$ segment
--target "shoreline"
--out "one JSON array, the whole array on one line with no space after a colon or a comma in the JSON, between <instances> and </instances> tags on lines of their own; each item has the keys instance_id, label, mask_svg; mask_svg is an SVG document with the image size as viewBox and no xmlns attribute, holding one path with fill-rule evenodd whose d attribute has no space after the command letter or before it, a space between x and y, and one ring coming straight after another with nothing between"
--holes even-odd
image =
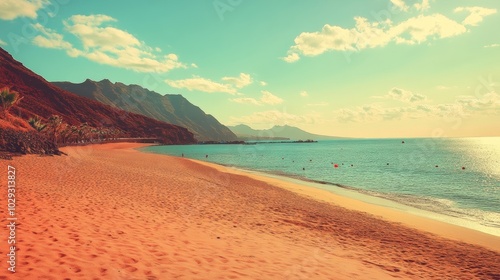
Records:
<instances>
[{"instance_id":1,"label":"shoreline","mask_svg":"<svg viewBox=\"0 0 500 280\"><path fill-rule=\"evenodd\" d=\"M488 227L475 220L467 219L466 217L462 217L447 215L445 212L433 211L424 207L418 207L409 203L407 204L402 201L390 198L388 194L356 188L357 187L345 186L328 182L315 180L304 177L290 176L286 174L282 174L242 168L234 166L230 166L222 164L214 163L214 164L248 173L293 183L336 194L342 197L349 198L369 204L391 209L429 219L477 231L498 237L500 237L500 227ZM205 162L201 160L200 164L212 162ZM462 210L460 207L456 209Z\"/></svg>"},{"instance_id":2,"label":"shoreline","mask_svg":"<svg viewBox=\"0 0 500 280\"><path fill-rule=\"evenodd\" d=\"M343 189L339 192L335 192L314 186L314 182L310 182L289 177L238 168L187 158L187 160L214 168L220 171L238 175L248 176L253 179L260 180L280 188L286 189L310 199L330 203L351 210L359 211L383 220L394 222L422 231L438 235L449 239L482 246L495 251L500 252L500 236L489 233L476 229L444 221L442 217L432 219L429 215L433 215L436 217L445 215L416 208L383 198L357 192L353 190ZM446 216L445 218L453 219L453 217ZM428 212L426 214L418 212ZM362 196L367 199L361 199Z\"/></svg>"},{"instance_id":3,"label":"shoreline","mask_svg":"<svg viewBox=\"0 0 500 280\"><path fill-rule=\"evenodd\" d=\"M423 207L420 208L410 204L406 204L400 201L386 197L382 194L372 194L363 190L348 186L343 186L327 182L317 181L310 179L277 174L264 172L256 170L247 169L231 166L227 166L215 163L217 165L231 169L239 170L243 172L293 183L294 184L325 191L332 194L362 202L371 205L378 206L404 213L417 216L476 231L500 238L500 228L496 227L490 227L483 225L476 221L467 219L463 217L457 217L448 215L444 213L432 211ZM211 162L197 161L201 164ZM350 208L347 204L346 208Z\"/></svg>"},{"instance_id":4,"label":"shoreline","mask_svg":"<svg viewBox=\"0 0 500 280\"><path fill-rule=\"evenodd\" d=\"M183 158L197 163L215 168L221 171L241 175L248 175L249 177L267 182L272 181L276 186L284 188L317 200L336 204L336 199L341 198L339 205L345 208L376 215L386 220L401 223L411 227L445 237L450 237L454 240L463 241L473 244L488 246L495 240L498 246L491 247L500 252L500 229L485 226L476 221L472 221L461 217L455 217L407 204L381 196L369 194L352 187L343 187L332 183L317 181L306 178L297 178L290 176L255 170L242 168L234 166L188 158ZM144 147L140 147L136 149L140 152L169 156L179 158L178 156L151 152L140 150ZM401 214L408 216L418 218L418 223L409 222L408 217L397 217ZM477 237L472 236L470 231L477 232L483 234ZM442 227L438 223L442 223L449 226ZM293 184L292 188L283 182ZM425 223L430 223L432 227L426 226ZM463 234L460 229L467 230ZM344 199L349 199L349 203L345 202ZM331 188L327 189L323 186L328 186ZM488 238L490 236L495 237L495 239Z\"/></svg>"},{"instance_id":5,"label":"shoreline","mask_svg":"<svg viewBox=\"0 0 500 280\"><path fill-rule=\"evenodd\" d=\"M184 158L141 152L136 149L148 145L131 143L108 144L62 148L68 155L55 157L25 156L1 164L16 166L16 219L16 273L12 274L5 266L0 267L0 279L36 279L48 275L74 279L383 279L498 279L500 272L498 238L478 232L425 219L332 194L303 185L213 165L209 166ZM404 217L412 224L424 219L423 230L396 221ZM425 231L425 227L448 229L442 236ZM0 253L9 252L6 238L0 241ZM7 196L7 189L1 188L0 195L4 200ZM7 217L6 207L0 207L0 216ZM469 240L453 237L459 233L464 234ZM473 238L482 239L485 244L474 242Z\"/></svg>"}]
</instances>

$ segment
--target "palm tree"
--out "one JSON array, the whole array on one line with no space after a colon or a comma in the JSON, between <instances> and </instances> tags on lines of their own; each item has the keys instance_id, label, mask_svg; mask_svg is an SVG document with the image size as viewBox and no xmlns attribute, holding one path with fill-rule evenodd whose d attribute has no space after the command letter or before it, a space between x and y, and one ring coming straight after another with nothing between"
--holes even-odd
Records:
<instances>
[{"instance_id":1,"label":"palm tree","mask_svg":"<svg viewBox=\"0 0 500 280\"><path fill-rule=\"evenodd\" d=\"M59 140L61 144L65 144L68 143L72 133L71 132L71 126L66 123L64 123L60 126L62 127L59 129L60 140Z\"/></svg>"},{"instance_id":2,"label":"palm tree","mask_svg":"<svg viewBox=\"0 0 500 280\"><path fill-rule=\"evenodd\" d=\"M58 115L52 115L48 120L48 125L50 128L52 134L52 138L55 144L56 142L57 144L57 137L59 133L63 123L62 118Z\"/></svg>"},{"instance_id":3,"label":"palm tree","mask_svg":"<svg viewBox=\"0 0 500 280\"><path fill-rule=\"evenodd\" d=\"M70 134L72 139L72 143L78 143L79 141L78 131L78 127L74 126L71 126L70 130L71 130Z\"/></svg>"},{"instance_id":4,"label":"palm tree","mask_svg":"<svg viewBox=\"0 0 500 280\"><path fill-rule=\"evenodd\" d=\"M81 142L86 142L87 139L88 141L89 131L90 128L87 123L83 123L81 124L80 124L77 131L78 133L78 142L83 141Z\"/></svg>"},{"instance_id":5,"label":"palm tree","mask_svg":"<svg viewBox=\"0 0 500 280\"><path fill-rule=\"evenodd\" d=\"M35 116L34 118L30 118L28 121L28 122L33 128L39 132L42 132L47 126L47 124L42 123L42 121L39 116Z\"/></svg>"},{"instance_id":6,"label":"palm tree","mask_svg":"<svg viewBox=\"0 0 500 280\"><path fill-rule=\"evenodd\" d=\"M107 128L103 127L99 127L97 132L98 136L98 142L102 142L106 140L108 131Z\"/></svg>"},{"instance_id":7,"label":"palm tree","mask_svg":"<svg viewBox=\"0 0 500 280\"><path fill-rule=\"evenodd\" d=\"M113 128L112 132L113 138L113 140L115 140L120 137L123 137L123 133L120 129L116 128Z\"/></svg>"},{"instance_id":8,"label":"palm tree","mask_svg":"<svg viewBox=\"0 0 500 280\"><path fill-rule=\"evenodd\" d=\"M60 133L61 138L61 142L64 144L73 143L78 143L78 129L77 127L73 125L71 126L67 124L63 124L64 128Z\"/></svg>"},{"instance_id":9,"label":"palm tree","mask_svg":"<svg viewBox=\"0 0 500 280\"><path fill-rule=\"evenodd\" d=\"M98 132L99 132L97 128L91 127L90 130L90 141L93 142L97 139L93 139L97 137L98 137Z\"/></svg>"},{"instance_id":10,"label":"palm tree","mask_svg":"<svg viewBox=\"0 0 500 280\"><path fill-rule=\"evenodd\" d=\"M6 119L8 112L12 106L13 106L19 102L23 97L20 97L20 94L16 91L11 90L9 87L5 87L0 89L0 108L1 112L0 117L2 116Z\"/></svg>"}]
</instances>

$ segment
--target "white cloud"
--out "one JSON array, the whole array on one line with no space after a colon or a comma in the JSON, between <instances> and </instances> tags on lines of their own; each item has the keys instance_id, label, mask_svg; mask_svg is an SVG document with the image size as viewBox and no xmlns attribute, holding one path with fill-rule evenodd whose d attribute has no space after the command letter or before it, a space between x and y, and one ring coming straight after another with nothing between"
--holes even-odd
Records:
<instances>
[{"instance_id":1,"label":"white cloud","mask_svg":"<svg viewBox=\"0 0 500 280\"><path fill-rule=\"evenodd\" d=\"M283 101L284 100L274 95L268 91L262 91L263 96L261 98L261 102L265 104L275 105L277 104L281 104Z\"/></svg>"},{"instance_id":2,"label":"white cloud","mask_svg":"<svg viewBox=\"0 0 500 280\"><path fill-rule=\"evenodd\" d=\"M223 77L222 80L233 85L237 88L242 88L247 86L253 83L253 81L252 77L248 74L244 73L240 73L239 77Z\"/></svg>"},{"instance_id":3,"label":"white cloud","mask_svg":"<svg viewBox=\"0 0 500 280\"><path fill-rule=\"evenodd\" d=\"M35 30L39 31L43 35L37 35L32 39L32 43L40 47L66 50L68 54L72 54L73 57L82 54L78 50L74 49L72 45L68 42L66 42L61 34L59 34L53 30L43 27L41 24L37 23L32 25Z\"/></svg>"},{"instance_id":4,"label":"white cloud","mask_svg":"<svg viewBox=\"0 0 500 280\"><path fill-rule=\"evenodd\" d=\"M422 0L422 2L420 3L415 3L414 6L415 7L417 11L424 11L429 9L430 7L430 5L429 0Z\"/></svg>"},{"instance_id":5,"label":"white cloud","mask_svg":"<svg viewBox=\"0 0 500 280\"><path fill-rule=\"evenodd\" d=\"M500 43L499 45L498 43L496 44L485 45L484 48L493 48L500 47Z\"/></svg>"},{"instance_id":6,"label":"white cloud","mask_svg":"<svg viewBox=\"0 0 500 280\"><path fill-rule=\"evenodd\" d=\"M283 60L290 63L299 60L301 56L316 56L329 51L359 51L370 48L383 47L390 43L414 45L412 44L420 44L432 40L454 37L463 34L467 31L466 25L473 25L479 23L483 17L492 14L495 10L475 7L468 10L473 14L461 24L441 14L424 15L422 14L409 18L396 24L389 20L377 22L371 22L367 19L362 17L355 17L355 26L352 28L344 28L340 26L325 24L321 30L316 32L303 32L296 37L286 56ZM426 10L429 6L429 1L425 1L415 6L418 10Z\"/></svg>"},{"instance_id":7,"label":"white cloud","mask_svg":"<svg viewBox=\"0 0 500 280\"><path fill-rule=\"evenodd\" d=\"M160 49L150 47L128 32L109 26L102 26L111 22L116 22L116 19L106 15L75 15L63 22L67 31L78 38L82 46L81 50L64 40L63 35L49 29L45 28L39 24L33 24L33 27L42 33L33 39L34 44L41 47L67 50L67 54L74 57L81 56L98 63L132 70L138 72L151 72L164 73L177 68L188 68L185 64L179 61L177 55L173 54L162 55L157 53Z\"/></svg>"},{"instance_id":8,"label":"white cloud","mask_svg":"<svg viewBox=\"0 0 500 280\"><path fill-rule=\"evenodd\" d=\"M0 39L0 46L4 46L8 44L7 43Z\"/></svg>"},{"instance_id":9,"label":"white cloud","mask_svg":"<svg viewBox=\"0 0 500 280\"><path fill-rule=\"evenodd\" d=\"M397 8L402 11L408 12L410 7L404 0L390 0L391 3ZM424 11L429 9L430 7L430 5L429 0L423 0L419 3L417 3L413 4L413 7L418 11Z\"/></svg>"},{"instance_id":10,"label":"white cloud","mask_svg":"<svg viewBox=\"0 0 500 280\"><path fill-rule=\"evenodd\" d=\"M498 11L495 9L486 8L480 7L458 7L453 11L456 12L469 12L469 16L466 17L462 23L465 25L477 26L479 23L483 21L484 17L494 14Z\"/></svg>"},{"instance_id":11,"label":"white cloud","mask_svg":"<svg viewBox=\"0 0 500 280\"><path fill-rule=\"evenodd\" d=\"M495 92L490 92L480 97L470 96L466 96L460 97L457 101L463 108L465 112L476 112L491 113L496 114L500 113L500 95Z\"/></svg>"},{"instance_id":12,"label":"white cloud","mask_svg":"<svg viewBox=\"0 0 500 280\"><path fill-rule=\"evenodd\" d=\"M439 39L453 37L464 33L467 31L465 27L454 21L440 14L436 14L428 16L420 15L409 19L397 25L390 28L387 33L391 37L396 39L399 38L403 38L414 43L422 43L430 39Z\"/></svg>"},{"instance_id":13,"label":"white cloud","mask_svg":"<svg viewBox=\"0 0 500 280\"><path fill-rule=\"evenodd\" d=\"M390 0L392 4L398 8L403 11L407 11L409 7L407 6L403 0Z\"/></svg>"},{"instance_id":14,"label":"white cloud","mask_svg":"<svg viewBox=\"0 0 500 280\"><path fill-rule=\"evenodd\" d=\"M212 80L199 77L192 78L181 80L166 80L165 82L170 86L176 88L184 88L190 91L199 91L211 93L217 92L233 94L237 93L236 89L230 84L224 84L212 81Z\"/></svg>"},{"instance_id":15,"label":"white cloud","mask_svg":"<svg viewBox=\"0 0 500 280\"><path fill-rule=\"evenodd\" d=\"M424 105L420 105L403 107L397 107L387 108L383 107L379 104L368 104L366 105L349 108L343 108L334 111L335 119L340 122L375 122L393 120L424 118L435 108Z\"/></svg>"},{"instance_id":16,"label":"white cloud","mask_svg":"<svg viewBox=\"0 0 500 280\"><path fill-rule=\"evenodd\" d=\"M300 94L301 97L305 97L309 96L308 92L307 91L304 91L300 92Z\"/></svg>"},{"instance_id":17,"label":"white cloud","mask_svg":"<svg viewBox=\"0 0 500 280\"><path fill-rule=\"evenodd\" d=\"M362 122L379 121L383 119L381 116L383 111L378 105L371 104L367 105L359 106L351 108L344 108L333 111L335 116L334 119L340 122Z\"/></svg>"},{"instance_id":18,"label":"white cloud","mask_svg":"<svg viewBox=\"0 0 500 280\"><path fill-rule=\"evenodd\" d=\"M65 26L68 31L80 39L85 49L94 48L107 48L110 50L119 47L123 48L141 45L140 41L130 33L110 26L103 26L104 23L116 22L118 20L106 15L99 14L97 15L75 15L71 17L67 21L63 21Z\"/></svg>"},{"instance_id":19,"label":"white cloud","mask_svg":"<svg viewBox=\"0 0 500 280\"><path fill-rule=\"evenodd\" d=\"M433 119L438 118L461 117L461 118L477 114L487 115L490 114L498 115L500 112L500 96L494 91L479 97L471 96L465 96L458 98L455 102L451 103L433 105L427 104L410 103L406 106L386 108L377 103L347 108L342 108L334 111L335 119L341 122L375 122L387 120L415 119L422 118L429 118Z\"/></svg>"},{"instance_id":20,"label":"white cloud","mask_svg":"<svg viewBox=\"0 0 500 280\"><path fill-rule=\"evenodd\" d=\"M290 51L289 52L287 56L282 58L285 62L292 63L297 61L301 58L300 57L297 53Z\"/></svg>"},{"instance_id":21,"label":"white cloud","mask_svg":"<svg viewBox=\"0 0 500 280\"><path fill-rule=\"evenodd\" d=\"M257 100L253 98L243 97L239 98L235 98L230 100L237 103L246 104L261 105L261 103Z\"/></svg>"},{"instance_id":22,"label":"white cloud","mask_svg":"<svg viewBox=\"0 0 500 280\"><path fill-rule=\"evenodd\" d=\"M396 100L407 103L411 103L422 102L427 100L427 97L423 95L399 88L394 87L389 91L387 95L381 96L376 96L373 98L391 99Z\"/></svg>"},{"instance_id":23,"label":"white cloud","mask_svg":"<svg viewBox=\"0 0 500 280\"><path fill-rule=\"evenodd\" d=\"M283 103L283 99L275 95L274 95L268 91L261 91L262 96L261 97L259 101L254 98L243 97L239 98L231 99L231 101L239 103L247 104L260 105L275 105Z\"/></svg>"},{"instance_id":24,"label":"white cloud","mask_svg":"<svg viewBox=\"0 0 500 280\"><path fill-rule=\"evenodd\" d=\"M267 83L265 81L261 81L260 84L262 86L267 86Z\"/></svg>"},{"instance_id":25,"label":"white cloud","mask_svg":"<svg viewBox=\"0 0 500 280\"><path fill-rule=\"evenodd\" d=\"M253 81L252 77L249 74L242 73L237 77L224 77L220 79L226 83L217 82L209 79L199 77L195 77L181 80L166 80L165 82L172 87L177 88L184 88L190 91L199 91L211 93L216 92L226 93L233 94L238 94L237 90L250 85ZM232 100L239 103L252 103L252 102L244 98Z\"/></svg>"},{"instance_id":26,"label":"white cloud","mask_svg":"<svg viewBox=\"0 0 500 280\"><path fill-rule=\"evenodd\" d=\"M37 18L37 14L38 10L49 4L49 0L2 0L0 3L0 19L5 20L13 20L19 17L26 17L34 19Z\"/></svg>"}]
</instances>

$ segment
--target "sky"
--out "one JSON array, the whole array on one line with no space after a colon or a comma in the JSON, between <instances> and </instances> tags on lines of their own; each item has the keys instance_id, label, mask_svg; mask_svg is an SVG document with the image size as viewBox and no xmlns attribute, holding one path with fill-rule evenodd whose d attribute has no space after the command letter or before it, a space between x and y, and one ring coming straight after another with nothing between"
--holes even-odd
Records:
<instances>
[{"instance_id":1,"label":"sky","mask_svg":"<svg viewBox=\"0 0 500 280\"><path fill-rule=\"evenodd\" d=\"M313 1L281 0L142 1L1 0L0 5L0 46L29 68L49 81L66 81L81 83L87 78L98 81L105 79L126 84L136 84L163 94L181 94L191 102L226 125L246 124L256 129L265 129L277 125L292 125L317 134L364 138L415 137L500 136L500 0L350 0Z\"/></svg>"}]
</instances>

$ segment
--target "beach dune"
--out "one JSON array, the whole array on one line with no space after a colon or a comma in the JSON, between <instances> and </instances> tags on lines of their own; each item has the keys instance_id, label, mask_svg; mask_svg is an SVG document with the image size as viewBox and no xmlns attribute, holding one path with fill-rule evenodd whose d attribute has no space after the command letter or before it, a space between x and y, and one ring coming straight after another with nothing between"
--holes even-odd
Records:
<instances>
[{"instance_id":1,"label":"beach dune","mask_svg":"<svg viewBox=\"0 0 500 280\"><path fill-rule=\"evenodd\" d=\"M1 252L0 279L394 279L500 279L500 238L474 231L431 221L427 224L434 229L426 231L426 220L408 215L382 211L357 203L349 209L349 200L344 200L293 184L182 158L143 153L133 149L145 144L119 143L62 148L67 156L43 157L31 155L1 162L0 217L7 217L5 184L8 164L16 167L16 211L17 215L16 270L14 274L7 270L6 256L8 249L6 228L1 230L0 248Z\"/></svg>"}]
</instances>

